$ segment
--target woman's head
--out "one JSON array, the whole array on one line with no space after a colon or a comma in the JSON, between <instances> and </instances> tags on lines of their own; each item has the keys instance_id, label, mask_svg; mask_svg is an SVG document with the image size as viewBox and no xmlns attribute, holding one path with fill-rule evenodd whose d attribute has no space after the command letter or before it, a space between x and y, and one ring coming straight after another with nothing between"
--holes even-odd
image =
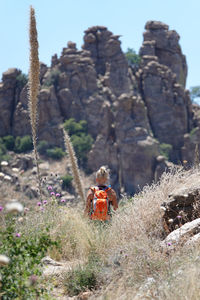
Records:
<instances>
[{"instance_id":1,"label":"woman's head","mask_svg":"<svg viewBox=\"0 0 200 300\"><path fill-rule=\"evenodd\" d=\"M96 173L96 180L97 184L102 185L104 185L109 179L109 169L108 169L104 166L102 166Z\"/></svg>"}]
</instances>

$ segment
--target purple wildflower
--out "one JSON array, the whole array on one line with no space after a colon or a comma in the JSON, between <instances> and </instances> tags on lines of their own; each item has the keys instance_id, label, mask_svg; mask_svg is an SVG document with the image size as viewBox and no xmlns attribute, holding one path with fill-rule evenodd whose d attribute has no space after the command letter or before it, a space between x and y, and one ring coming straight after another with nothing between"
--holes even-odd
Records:
<instances>
[{"instance_id":1,"label":"purple wildflower","mask_svg":"<svg viewBox=\"0 0 200 300\"><path fill-rule=\"evenodd\" d=\"M61 199L62 204L63 203L67 201L65 199Z\"/></svg>"},{"instance_id":2,"label":"purple wildflower","mask_svg":"<svg viewBox=\"0 0 200 300\"><path fill-rule=\"evenodd\" d=\"M47 200L44 200L43 203L44 205L47 204Z\"/></svg>"},{"instance_id":3,"label":"purple wildflower","mask_svg":"<svg viewBox=\"0 0 200 300\"><path fill-rule=\"evenodd\" d=\"M60 193L56 193L56 197L60 197L61 196Z\"/></svg>"},{"instance_id":4,"label":"purple wildflower","mask_svg":"<svg viewBox=\"0 0 200 300\"><path fill-rule=\"evenodd\" d=\"M51 191L53 190L53 187L52 186L48 186L48 190Z\"/></svg>"},{"instance_id":5,"label":"purple wildflower","mask_svg":"<svg viewBox=\"0 0 200 300\"><path fill-rule=\"evenodd\" d=\"M20 236L21 238L21 234L20 233L16 233L15 236L19 238Z\"/></svg>"},{"instance_id":6,"label":"purple wildflower","mask_svg":"<svg viewBox=\"0 0 200 300\"><path fill-rule=\"evenodd\" d=\"M166 244L169 246L173 245L169 242Z\"/></svg>"},{"instance_id":7,"label":"purple wildflower","mask_svg":"<svg viewBox=\"0 0 200 300\"><path fill-rule=\"evenodd\" d=\"M53 192L51 192L51 196L54 196L56 194Z\"/></svg>"},{"instance_id":8,"label":"purple wildflower","mask_svg":"<svg viewBox=\"0 0 200 300\"><path fill-rule=\"evenodd\" d=\"M2 205L1 207L0 205L0 211L4 210L3 209Z\"/></svg>"},{"instance_id":9,"label":"purple wildflower","mask_svg":"<svg viewBox=\"0 0 200 300\"><path fill-rule=\"evenodd\" d=\"M38 201L37 206L41 206L42 204L43 203L39 202Z\"/></svg>"},{"instance_id":10,"label":"purple wildflower","mask_svg":"<svg viewBox=\"0 0 200 300\"><path fill-rule=\"evenodd\" d=\"M178 214L177 218L180 219L183 217L179 215Z\"/></svg>"},{"instance_id":11,"label":"purple wildflower","mask_svg":"<svg viewBox=\"0 0 200 300\"><path fill-rule=\"evenodd\" d=\"M44 207L40 207L40 210L43 211L44 211Z\"/></svg>"}]
</instances>

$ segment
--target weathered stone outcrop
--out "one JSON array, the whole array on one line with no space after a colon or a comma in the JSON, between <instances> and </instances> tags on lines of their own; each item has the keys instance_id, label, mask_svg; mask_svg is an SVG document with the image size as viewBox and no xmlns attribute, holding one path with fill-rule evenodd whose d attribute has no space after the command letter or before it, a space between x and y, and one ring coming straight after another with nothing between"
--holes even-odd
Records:
<instances>
[{"instance_id":1,"label":"weathered stone outcrop","mask_svg":"<svg viewBox=\"0 0 200 300\"><path fill-rule=\"evenodd\" d=\"M2 136L12 134L12 127L13 115L15 108L17 100L18 102L19 93L19 89L17 86L17 76L22 72L15 68L13 68L3 73L2 80L0 84L0 136Z\"/></svg>"},{"instance_id":2,"label":"weathered stone outcrop","mask_svg":"<svg viewBox=\"0 0 200 300\"><path fill-rule=\"evenodd\" d=\"M144 34L144 41L140 50L140 54L142 59L141 67L137 73L139 81L140 92L147 107L148 114L150 125L155 137L162 143L172 144L173 148L173 155L172 160L176 162L181 161L181 148L184 144L184 134L188 133L192 126L192 108L188 93L184 88L187 72L185 57L182 54L180 46L178 43L179 37L175 31L169 31L167 25L160 22L149 21L145 26L146 30Z\"/></svg>"},{"instance_id":3,"label":"weathered stone outcrop","mask_svg":"<svg viewBox=\"0 0 200 300\"><path fill-rule=\"evenodd\" d=\"M179 37L175 31L169 31L168 26L160 22L151 21L146 24L143 44L140 50L142 60L137 73L129 67L125 56L121 50L119 36L115 35L104 26L94 26L85 31L83 50L78 50L75 43L69 41L59 57L53 54L50 68L41 62L40 67L40 78L41 86L38 97L39 106L38 136L40 140L46 140L49 144L63 146L62 130L58 127L66 119L74 117L77 121L83 119L87 120L89 132L94 137L94 144L88 156L88 168L94 171L103 164L107 164L111 168L113 184L119 190L133 193L154 179L158 180L163 171L169 168L169 164L164 158L160 159L159 152L159 143L167 143L173 146L171 159L175 162L181 160L191 143L187 144L187 134L195 127L199 126L198 119L194 115L188 93L184 88L187 72L187 67L185 58L178 43ZM21 72L15 68L3 74L3 79L0 85L0 136L11 134L21 136L31 133L28 111L28 97L27 86L19 87L16 81Z\"/></svg>"},{"instance_id":4,"label":"weathered stone outcrop","mask_svg":"<svg viewBox=\"0 0 200 300\"><path fill-rule=\"evenodd\" d=\"M169 201L163 203L161 209L162 207L165 211L163 215L164 229L165 227L166 232L170 232L186 223L190 221L192 221L200 217L200 211L199 213L200 205L200 192L199 188L187 188L179 190L178 190L169 195Z\"/></svg>"},{"instance_id":5,"label":"weathered stone outcrop","mask_svg":"<svg viewBox=\"0 0 200 300\"><path fill-rule=\"evenodd\" d=\"M106 84L111 90L114 95L118 96L124 93L129 93L131 89L130 81L128 74L128 64L122 51L120 46L119 35L113 35L112 32L108 31L106 27L100 26L95 26L97 27L92 27L85 31L84 42L83 49L90 51L92 60L93 60L97 74L100 75L105 76L104 80Z\"/></svg>"},{"instance_id":6,"label":"weathered stone outcrop","mask_svg":"<svg viewBox=\"0 0 200 300\"><path fill-rule=\"evenodd\" d=\"M185 87L187 72L187 68L186 59L182 52L180 47L179 42L180 37L177 32L173 30L169 30L169 26L161 22L154 21L150 21L146 23L145 28L146 30L143 35L144 37L144 42L142 48L140 49L140 53L142 56L147 55L154 55L158 58L158 62L162 65L169 67L176 76L177 82L178 83Z\"/></svg>"}]
</instances>

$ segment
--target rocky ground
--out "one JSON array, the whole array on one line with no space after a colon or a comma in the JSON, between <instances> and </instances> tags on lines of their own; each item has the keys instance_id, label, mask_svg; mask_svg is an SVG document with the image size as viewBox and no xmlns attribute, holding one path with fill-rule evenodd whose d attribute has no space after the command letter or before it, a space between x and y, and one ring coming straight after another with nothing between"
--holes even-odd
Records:
<instances>
[{"instance_id":1,"label":"rocky ground","mask_svg":"<svg viewBox=\"0 0 200 300\"><path fill-rule=\"evenodd\" d=\"M11 201L17 200L28 206L36 205L39 200L39 194L37 181L36 168L33 156L33 153L25 154L17 154L13 152L10 152L11 159L8 161L2 161L0 164L0 203L2 204ZM42 185L43 197L46 199L51 198L51 192L60 194L58 200L64 199L67 205L76 205L77 201L79 201L72 181L72 186L65 190L62 186L62 177L66 174L71 174L68 158L63 158L62 161L48 160L44 157L41 157L39 165L42 179ZM90 186L94 184L94 175L85 176L84 172L81 172L81 176L84 183L85 193ZM53 190L47 190L50 185Z\"/></svg>"}]
</instances>

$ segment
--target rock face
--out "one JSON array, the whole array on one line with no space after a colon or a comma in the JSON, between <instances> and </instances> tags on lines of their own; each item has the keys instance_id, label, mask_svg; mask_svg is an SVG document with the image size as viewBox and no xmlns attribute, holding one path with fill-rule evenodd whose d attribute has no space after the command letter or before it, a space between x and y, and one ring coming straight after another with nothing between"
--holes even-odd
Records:
<instances>
[{"instance_id":1,"label":"rock face","mask_svg":"<svg viewBox=\"0 0 200 300\"><path fill-rule=\"evenodd\" d=\"M158 180L160 175L168 166L167 162L159 159L159 147L160 143L172 144L173 148L171 158L173 162L181 161L183 153L187 152L188 146L185 136L199 123L194 115L188 92L184 90L187 72L187 67L185 57L181 51L178 33L168 30L168 26L160 22L150 21L145 25L144 41L140 50L141 64L137 72L128 67L128 62L120 47L119 36L115 35L104 26L94 26L85 31L83 50L78 50L75 43L69 42L59 58L56 54L52 57L51 68L41 62L40 69L40 76L41 88L39 94L39 111L38 134L39 139L48 141L52 145L63 146L62 130L58 127L66 119L73 117L78 121L84 119L88 122L89 133L93 136L95 142L88 156L88 168L94 171L102 165L107 164L112 170L112 184L119 190L133 193L154 179ZM19 70L13 69L3 74L3 79L0 85L0 136L11 134L21 136L31 133L28 111L27 85L23 89L17 85L17 78L21 74Z\"/></svg>"},{"instance_id":2,"label":"rock face","mask_svg":"<svg viewBox=\"0 0 200 300\"><path fill-rule=\"evenodd\" d=\"M184 224L190 221L192 221L200 217L199 209L200 207L200 192L199 188L195 188L191 189L185 189L179 190L170 195L169 196L169 201L165 203L164 202L162 206L165 210L165 212L163 216L164 226L166 232L170 232L176 229L176 227L180 227Z\"/></svg>"},{"instance_id":3,"label":"rock face","mask_svg":"<svg viewBox=\"0 0 200 300\"><path fill-rule=\"evenodd\" d=\"M178 42L179 42L180 37L177 32L173 30L169 30L169 26L161 22L148 21L145 26L146 31L144 34L144 42L142 47L140 50L140 54L143 56L149 55L152 56L156 56L159 64L167 66L176 76L177 83L178 83L185 87L187 73L187 69L186 58L182 53L181 48Z\"/></svg>"},{"instance_id":4,"label":"rock face","mask_svg":"<svg viewBox=\"0 0 200 300\"><path fill-rule=\"evenodd\" d=\"M178 43L179 37L175 31L169 31L167 25L160 22L154 22L150 21L145 25L146 31L144 34L144 41L140 50L140 54L142 58L142 67L137 74L139 79L140 91L147 107L149 120L155 137L162 143L172 144L173 148L173 155L172 159L176 162L181 161L181 148L184 144L184 135L191 130L192 108L188 93L184 89L186 79L187 71L185 56L182 54L180 46Z\"/></svg>"}]
</instances>

